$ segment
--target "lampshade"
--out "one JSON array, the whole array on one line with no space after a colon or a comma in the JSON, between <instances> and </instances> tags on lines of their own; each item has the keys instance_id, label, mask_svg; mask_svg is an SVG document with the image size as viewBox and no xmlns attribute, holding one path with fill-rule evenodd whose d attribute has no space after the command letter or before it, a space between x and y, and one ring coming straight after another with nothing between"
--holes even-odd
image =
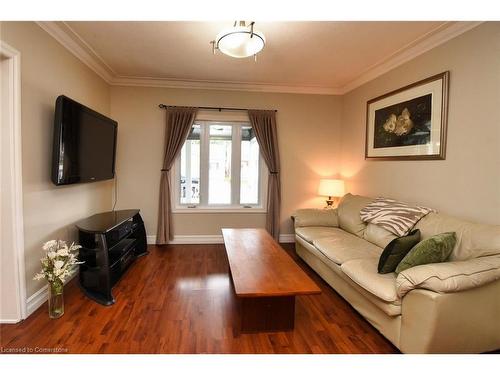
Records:
<instances>
[{"instance_id":1,"label":"lampshade","mask_svg":"<svg viewBox=\"0 0 500 375\"><path fill-rule=\"evenodd\" d=\"M265 39L263 34L253 29L253 24L247 27L243 21L240 25L223 31L216 37L216 48L225 54L237 58L243 58L255 55L263 49L265 44Z\"/></svg>"},{"instance_id":2,"label":"lampshade","mask_svg":"<svg viewBox=\"0 0 500 375\"><path fill-rule=\"evenodd\" d=\"M318 194L322 196L337 197L342 197L344 194L344 181L336 179L321 179L318 190Z\"/></svg>"}]
</instances>

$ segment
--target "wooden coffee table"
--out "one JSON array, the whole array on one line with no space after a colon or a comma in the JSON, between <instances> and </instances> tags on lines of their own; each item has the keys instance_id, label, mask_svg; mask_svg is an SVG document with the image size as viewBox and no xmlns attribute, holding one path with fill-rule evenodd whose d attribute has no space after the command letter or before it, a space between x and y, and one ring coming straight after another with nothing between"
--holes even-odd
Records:
<instances>
[{"instance_id":1,"label":"wooden coffee table","mask_svg":"<svg viewBox=\"0 0 500 375\"><path fill-rule=\"evenodd\" d=\"M230 229L224 228L222 231L237 303L237 316L236 333L243 332L274 331L294 329L295 303L295 297L299 295L316 294L322 293L319 288L269 234L263 229Z\"/></svg>"}]
</instances>

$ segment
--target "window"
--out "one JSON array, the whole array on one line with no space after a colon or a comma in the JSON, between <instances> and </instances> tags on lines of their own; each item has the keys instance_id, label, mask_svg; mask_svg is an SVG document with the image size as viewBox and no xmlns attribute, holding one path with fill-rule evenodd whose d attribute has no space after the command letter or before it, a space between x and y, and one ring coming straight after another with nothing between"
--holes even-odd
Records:
<instances>
[{"instance_id":1,"label":"window","mask_svg":"<svg viewBox=\"0 0 500 375\"><path fill-rule=\"evenodd\" d=\"M260 168L259 167L260 158L259 155L259 147L255 135L251 126L241 126L241 161L240 184L240 203L245 204L257 204L259 200L259 187L258 185Z\"/></svg>"},{"instance_id":2,"label":"window","mask_svg":"<svg viewBox=\"0 0 500 375\"><path fill-rule=\"evenodd\" d=\"M200 172L200 125L194 125L181 151L180 176L180 185L181 189L180 196L180 204L198 204L200 191L199 192Z\"/></svg>"},{"instance_id":3,"label":"window","mask_svg":"<svg viewBox=\"0 0 500 375\"><path fill-rule=\"evenodd\" d=\"M209 130L209 155L208 182L209 186L208 193L208 201L209 205L218 204L231 204L232 176L231 170L232 148L232 125L209 124L208 126Z\"/></svg>"},{"instance_id":4,"label":"window","mask_svg":"<svg viewBox=\"0 0 500 375\"><path fill-rule=\"evenodd\" d=\"M175 209L180 210L186 209L215 210L251 210L264 211L264 204L262 196L263 188L267 182L267 175L265 171L265 166L260 156L258 143L251 125L247 123L218 121L196 121L192 128L177 160L175 181L176 181Z\"/></svg>"}]
</instances>

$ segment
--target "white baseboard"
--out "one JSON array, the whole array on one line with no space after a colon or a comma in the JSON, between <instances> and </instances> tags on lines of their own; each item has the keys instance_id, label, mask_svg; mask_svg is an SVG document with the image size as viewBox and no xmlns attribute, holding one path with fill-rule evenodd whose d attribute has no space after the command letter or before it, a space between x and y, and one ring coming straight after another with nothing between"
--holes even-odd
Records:
<instances>
[{"instance_id":1,"label":"white baseboard","mask_svg":"<svg viewBox=\"0 0 500 375\"><path fill-rule=\"evenodd\" d=\"M44 287L40 289L28 298L26 303L27 305L27 316L29 316L39 308L48 298L48 288L46 284Z\"/></svg>"},{"instance_id":2,"label":"white baseboard","mask_svg":"<svg viewBox=\"0 0 500 375\"><path fill-rule=\"evenodd\" d=\"M291 233L293 234L280 234L279 238L279 242L282 243L294 243L295 241L295 234Z\"/></svg>"},{"instance_id":3,"label":"white baseboard","mask_svg":"<svg viewBox=\"0 0 500 375\"><path fill-rule=\"evenodd\" d=\"M169 241L169 244L222 244L223 240L222 235L176 235L172 241ZM156 235L147 235L147 243L152 245L156 244Z\"/></svg>"},{"instance_id":4,"label":"white baseboard","mask_svg":"<svg viewBox=\"0 0 500 375\"><path fill-rule=\"evenodd\" d=\"M46 284L45 286L40 289L32 295L28 297L26 302L27 308L27 317L37 310L48 298L48 288ZM75 277L79 273L76 271L66 279L65 284L66 284Z\"/></svg>"},{"instance_id":5,"label":"white baseboard","mask_svg":"<svg viewBox=\"0 0 500 375\"><path fill-rule=\"evenodd\" d=\"M168 243L171 244L223 244L223 239L222 235L176 235L173 240ZM279 243L293 243L295 240L295 234L281 234L279 238ZM156 244L156 235L147 235L147 243L151 245Z\"/></svg>"},{"instance_id":6,"label":"white baseboard","mask_svg":"<svg viewBox=\"0 0 500 375\"><path fill-rule=\"evenodd\" d=\"M0 324L15 324L20 322L22 320L20 319L0 319Z\"/></svg>"}]
</instances>

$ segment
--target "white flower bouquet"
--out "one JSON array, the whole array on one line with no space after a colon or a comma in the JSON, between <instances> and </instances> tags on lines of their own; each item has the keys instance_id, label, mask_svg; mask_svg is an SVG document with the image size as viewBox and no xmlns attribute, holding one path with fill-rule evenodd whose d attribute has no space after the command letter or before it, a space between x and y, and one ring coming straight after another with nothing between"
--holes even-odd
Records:
<instances>
[{"instance_id":1,"label":"white flower bouquet","mask_svg":"<svg viewBox=\"0 0 500 375\"><path fill-rule=\"evenodd\" d=\"M50 284L62 288L64 281L71 273L75 265L83 263L78 261L77 255L74 253L82 247L73 243L68 247L67 242L60 240L52 240L47 242L43 245L43 249L46 253L44 257L41 260L42 268L41 272L37 273L34 278L35 280L46 279Z\"/></svg>"},{"instance_id":2,"label":"white flower bouquet","mask_svg":"<svg viewBox=\"0 0 500 375\"><path fill-rule=\"evenodd\" d=\"M60 240L53 240L46 242L43 246L43 250L47 253L41 260L42 270L33 277L36 280L46 279L49 285L49 296L48 300L49 316L54 319L61 317L64 313L63 291L64 281L71 273L75 265L82 264L78 259L75 252L82 247L73 243L68 247L67 242Z\"/></svg>"}]
</instances>

